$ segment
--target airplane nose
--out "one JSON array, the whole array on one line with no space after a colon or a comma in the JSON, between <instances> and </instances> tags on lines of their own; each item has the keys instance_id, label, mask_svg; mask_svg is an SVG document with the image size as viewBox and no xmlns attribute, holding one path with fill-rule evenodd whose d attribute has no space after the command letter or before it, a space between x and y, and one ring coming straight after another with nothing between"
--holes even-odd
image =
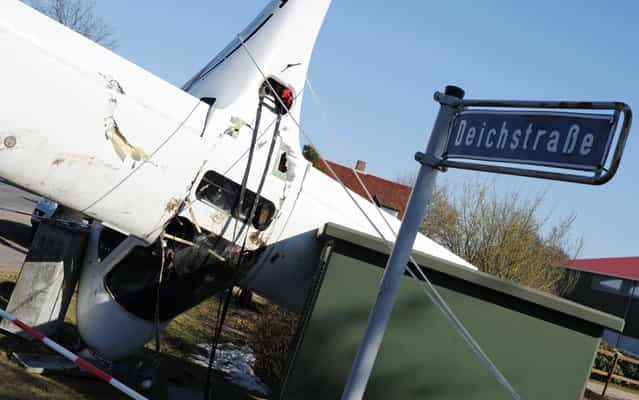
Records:
<instances>
[{"instance_id":1,"label":"airplane nose","mask_svg":"<svg viewBox=\"0 0 639 400\"><path fill-rule=\"evenodd\" d=\"M95 223L91 228L91 232L79 284L77 303L78 330L86 344L105 358L115 360L124 358L139 350L154 336L156 329L163 330L175 317L230 286L236 278L243 276L242 271L251 267L256 259L249 254L244 254L242 263L232 257L240 257L229 243L207 236L196 238L192 246L171 247L169 261L157 254L158 244L146 246L144 242L131 236L126 236ZM229 250L220 255L211 250L216 243ZM160 322L156 328L156 315ZM164 279L159 279L161 272Z\"/></svg>"},{"instance_id":2,"label":"airplane nose","mask_svg":"<svg viewBox=\"0 0 639 400\"><path fill-rule=\"evenodd\" d=\"M155 327L153 323L139 318L129 313L112 298L106 291L101 279L89 279L82 282L92 272L87 270L83 272L77 305L78 329L82 338L89 347L107 359L116 360L124 358L142 348L154 335ZM169 322L160 324L159 330L164 329Z\"/></svg>"},{"instance_id":3,"label":"airplane nose","mask_svg":"<svg viewBox=\"0 0 639 400\"><path fill-rule=\"evenodd\" d=\"M143 347L155 333L155 323L139 318L125 310L108 291L104 282L104 277L109 271L108 263L98 261L98 241L102 229L100 225L93 225L91 232L91 237L79 283L77 303L77 315L78 329L81 337L88 346L105 358L112 360L116 360L124 358ZM164 329L169 321L160 324L160 330Z\"/></svg>"}]
</instances>

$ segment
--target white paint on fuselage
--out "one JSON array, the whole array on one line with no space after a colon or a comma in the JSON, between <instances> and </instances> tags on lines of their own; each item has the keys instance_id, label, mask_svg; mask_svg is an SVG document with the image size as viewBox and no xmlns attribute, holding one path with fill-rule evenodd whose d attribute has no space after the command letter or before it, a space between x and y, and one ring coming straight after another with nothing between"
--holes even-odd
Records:
<instances>
[{"instance_id":1,"label":"white paint on fuselage","mask_svg":"<svg viewBox=\"0 0 639 400\"><path fill-rule=\"evenodd\" d=\"M119 230L152 241L172 214L167 208L172 199L185 197L188 186L214 143L206 143L199 137L207 108L195 98L17 1L7 0L0 3L0 53L4 54L0 82L0 143L8 136L15 136L16 147L1 150L0 175L14 183L103 221ZM152 156L150 162L135 162L131 159L121 160L105 133L105 120L111 113L110 102L114 95L105 76L116 80L126 94L115 96L117 103L113 115L122 133L128 141Z\"/></svg>"},{"instance_id":2,"label":"white paint on fuselage","mask_svg":"<svg viewBox=\"0 0 639 400\"><path fill-rule=\"evenodd\" d=\"M121 57L49 19L16 0L3 0L0 4L0 52L3 56L0 79L0 177L89 215L108 226L152 244L185 199L189 201L199 227L234 240L229 213L197 199L194 189L209 169L240 183L246 166L252 129L244 125L236 135L226 134L239 118L254 127L262 73L292 86L297 98L289 114L283 117L277 150L287 150L288 172L272 173L277 157L271 161L262 195L278 207L276 219L257 241L247 241L247 249L266 248L244 284L295 310L301 309L320 250L315 231L328 221L374 235L377 234L337 182L315 169L302 157L298 126L305 82L313 46L331 0L290 0L280 9L280 1L271 2L263 15L273 14L257 33L245 32L246 46L262 71L258 69L246 50L240 47L200 80L197 75L186 92L167 83ZM80 283L79 328L95 348L107 356L124 357L153 333L152 324L132 317L106 291L102 281L107 271L96 261L85 267ZM275 114L264 110L260 135L247 187L255 192L265 165ZM473 266L420 234L414 248L453 265ZM388 239L394 237L371 203L355 194L353 196ZM113 321L120 321L129 338L124 342L114 341L115 328L101 329ZM217 98L213 109L199 99L205 97ZM17 144L9 148L2 143L11 135ZM396 218L387 217L396 231L400 225ZM192 220L191 213L183 210L180 216ZM114 122L120 135L114 142Z\"/></svg>"},{"instance_id":3,"label":"white paint on fuselage","mask_svg":"<svg viewBox=\"0 0 639 400\"><path fill-rule=\"evenodd\" d=\"M280 144L288 149L289 171L286 177L268 172L263 194L278 207L278 217L267 232L261 233L262 241L284 240L312 231L330 221L372 234L376 234L335 181L309 167L301 154L298 126L305 80L314 44L330 0L311 2L290 1L281 9L278 1L271 2L260 18L273 14L254 35L244 38L248 51L240 47L201 79L195 78L186 93L19 2L11 0L0 5L0 52L17 55L3 61L4 74L0 81L2 112L0 116L0 141L9 134L16 137L17 147L1 151L0 173L7 179L93 217L116 229L150 242L154 241L164 225L173 216L175 200L181 201L206 170L214 170L239 183L244 172L252 129L244 126L236 137L225 134L233 118L239 118L254 126L259 92L264 73L292 86L298 98L289 114L283 117ZM151 156L149 161L121 160L105 133L105 120L110 114L110 102L113 98L117 103L113 116L126 140ZM248 183L249 189L256 190L265 162L275 114L265 110L261 123L261 134ZM198 224L216 234L228 223L228 214L196 199L192 190L189 196ZM455 264L469 266L465 261L424 237L416 240L417 249ZM393 237L370 203L354 195L388 238ZM206 132L201 136L208 108L195 97L212 97L219 99L209 116ZM182 215L190 219L185 210Z\"/></svg>"}]
</instances>

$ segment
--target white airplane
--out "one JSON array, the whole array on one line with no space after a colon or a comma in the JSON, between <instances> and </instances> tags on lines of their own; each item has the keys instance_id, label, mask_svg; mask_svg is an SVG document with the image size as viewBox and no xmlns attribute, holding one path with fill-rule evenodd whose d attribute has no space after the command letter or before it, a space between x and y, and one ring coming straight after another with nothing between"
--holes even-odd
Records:
<instances>
[{"instance_id":1,"label":"white airplane","mask_svg":"<svg viewBox=\"0 0 639 400\"><path fill-rule=\"evenodd\" d=\"M301 155L299 120L305 83L312 50L331 0L278 0L270 2L255 20L180 89L17 1L3 0L0 6L0 177L53 200L95 220L79 284L77 314L79 331L86 344L106 358L121 359L142 347L153 336L156 292L161 268L165 271L161 287L160 318L163 328L176 316L239 279L241 285L296 312L301 310L320 251L315 232L329 221L376 236L376 232L339 183L313 167ZM464 260L420 234L413 248L455 266L475 268ZM351 192L356 201L388 239L394 237L373 204ZM400 222L389 216L394 231Z\"/></svg>"}]
</instances>

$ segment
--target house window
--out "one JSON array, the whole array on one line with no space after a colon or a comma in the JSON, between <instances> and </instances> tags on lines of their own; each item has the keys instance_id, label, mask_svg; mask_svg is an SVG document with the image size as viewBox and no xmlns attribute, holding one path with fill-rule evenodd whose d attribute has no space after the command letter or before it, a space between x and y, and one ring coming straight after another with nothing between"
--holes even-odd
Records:
<instances>
[{"instance_id":1,"label":"house window","mask_svg":"<svg viewBox=\"0 0 639 400\"><path fill-rule=\"evenodd\" d=\"M598 291L605 292L618 295L623 295L627 296L626 291L622 291L623 287L623 279L617 278L613 278L605 276L594 275L592 279L591 285L591 289Z\"/></svg>"},{"instance_id":2,"label":"house window","mask_svg":"<svg viewBox=\"0 0 639 400\"><path fill-rule=\"evenodd\" d=\"M381 209L387 213L395 217L397 217L399 213L399 212L400 211L396 210L382 206L380 206Z\"/></svg>"},{"instance_id":3,"label":"house window","mask_svg":"<svg viewBox=\"0 0 639 400\"><path fill-rule=\"evenodd\" d=\"M387 213L395 217L397 217L399 213L399 211L394 209L383 206L379 199L374 193L372 196L374 204L382 210Z\"/></svg>"}]
</instances>

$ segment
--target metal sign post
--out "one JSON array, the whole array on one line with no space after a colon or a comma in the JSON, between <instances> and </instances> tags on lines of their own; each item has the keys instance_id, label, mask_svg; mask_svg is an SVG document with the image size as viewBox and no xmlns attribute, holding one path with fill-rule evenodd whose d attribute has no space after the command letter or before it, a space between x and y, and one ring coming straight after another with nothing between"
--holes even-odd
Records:
<instances>
[{"instance_id":1,"label":"metal sign post","mask_svg":"<svg viewBox=\"0 0 639 400\"><path fill-rule=\"evenodd\" d=\"M446 144L450 123L455 114L464 94L463 90L449 85L444 94L436 93L435 98L441 105L426 151L425 161L423 161L408 203L405 215L383 276L377 299L369 317L367 329L361 343L345 389L342 396L342 400L354 400L362 398L379 350L380 345L394 306L409 258L412 253L413 245L421 224L435 184L438 162Z\"/></svg>"},{"instance_id":2,"label":"metal sign post","mask_svg":"<svg viewBox=\"0 0 639 400\"><path fill-rule=\"evenodd\" d=\"M362 399L396 300L417 233L420 227L433 190L438 169L457 168L597 185L606 183L614 176L618 168L631 125L632 113L629 106L620 102L563 102L527 101L463 100L464 90L448 85L444 94L435 93L435 99L441 106L425 153L417 153L416 158L422 165L409 200L406 213L384 272L378 295L370 315L367 328L359 348L341 400L357 400ZM623 121L612 158L607 158L614 143L621 114ZM589 110L589 113L560 111L561 110Z\"/></svg>"}]
</instances>

